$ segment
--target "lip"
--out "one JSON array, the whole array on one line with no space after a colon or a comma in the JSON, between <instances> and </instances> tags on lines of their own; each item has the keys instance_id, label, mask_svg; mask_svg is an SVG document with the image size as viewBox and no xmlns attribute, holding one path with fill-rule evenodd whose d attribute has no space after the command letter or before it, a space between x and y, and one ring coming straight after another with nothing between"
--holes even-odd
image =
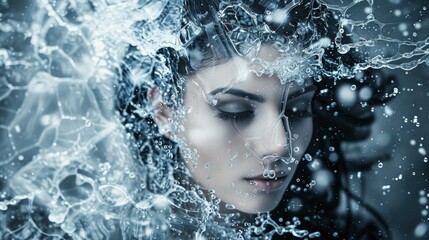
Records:
<instances>
[{"instance_id":1,"label":"lip","mask_svg":"<svg viewBox=\"0 0 429 240\"><path fill-rule=\"evenodd\" d=\"M279 176L272 179L263 177L262 175L258 176L249 178L244 178L252 188L257 190L260 191L265 191L267 192L276 191L282 188L282 187L286 181L285 180L287 179L287 175Z\"/></svg>"}]
</instances>

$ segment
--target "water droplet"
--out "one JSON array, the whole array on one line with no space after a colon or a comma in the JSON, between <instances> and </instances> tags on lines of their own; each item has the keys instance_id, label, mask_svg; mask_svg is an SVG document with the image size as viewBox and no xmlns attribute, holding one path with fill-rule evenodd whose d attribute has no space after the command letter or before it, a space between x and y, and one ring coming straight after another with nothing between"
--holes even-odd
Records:
<instances>
[{"instance_id":1,"label":"water droplet","mask_svg":"<svg viewBox=\"0 0 429 240\"><path fill-rule=\"evenodd\" d=\"M272 179L275 178L276 174L274 170L269 170L268 173L268 178Z\"/></svg>"},{"instance_id":2,"label":"water droplet","mask_svg":"<svg viewBox=\"0 0 429 240\"><path fill-rule=\"evenodd\" d=\"M15 125L14 130L15 128L15 132L20 133L21 131L21 129L19 125Z\"/></svg>"},{"instance_id":3,"label":"water droplet","mask_svg":"<svg viewBox=\"0 0 429 240\"><path fill-rule=\"evenodd\" d=\"M424 156L426 155L426 150L422 147L421 146L418 150L419 153Z\"/></svg>"},{"instance_id":4,"label":"water droplet","mask_svg":"<svg viewBox=\"0 0 429 240\"><path fill-rule=\"evenodd\" d=\"M420 238L422 237L427 233L428 229L428 225L425 223L421 223L417 225L414 231L414 233L415 237Z\"/></svg>"},{"instance_id":5,"label":"water droplet","mask_svg":"<svg viewBox=\"0 0 429 240\"><path fill-rule=\"evenodd\" d=\"M7 206L5 203L1 202L0 203L0 210L2 211L6 211L8 207Z\"/></svg>"},{"instance_id":6,"label":"water droplet","mask_svg":"<svg viewBox=\"0 0 429 240\"><path fill-rule=\"evenodd\" d=\"M321 236L320 232L316 232L309 234L309 238L317 238Z\"/></svg>"},{"instance_id":7,"label":"water droplet","mask_svg":"<svg viewBox=\"0 0 429 240\"><path fill-rule=\"evenodd\" d=\"M266 168L263 172L263 176L264 178L268 178L269 174L269 170L266 170Z\"/></svg>"},{"instance_id":8,"label":"water droplet","mask_svg":"<svg viewBox=\"0 0 429 240\"><path fill-rule=\"evenodd\" d=\"M225 204L225 208L231 210L235 209L235 205L231 204Z\"/></svg>"},{"instance_id":9,"label":"water droplet","mask_svg":"<svg viewBox=\"0 0 429 240\"><path fill-rule=\"evenodd\" d=\"M341 54L345 54L350 51L350 46L346 45L342 44L344 45L342 45L338 48L338 52Z\"/></svg>"}]
</instances>

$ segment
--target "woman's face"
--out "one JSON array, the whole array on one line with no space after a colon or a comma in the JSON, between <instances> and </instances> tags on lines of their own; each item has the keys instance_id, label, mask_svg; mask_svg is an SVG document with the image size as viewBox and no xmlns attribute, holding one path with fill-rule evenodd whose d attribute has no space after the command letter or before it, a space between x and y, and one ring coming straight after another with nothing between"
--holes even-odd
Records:
<instances>
[{"instance_id":1,"label":"woman's face","mask_svg":"<svg viewBox=\"0 0 429 240\"><path fill-rule=\"evenodd\" d=\"M215 190L215 195L225 203L234 205L239 211L250 213L269 211L275 208L280 201L290 182L299 162L310 142L313 128L311 114L311 102L314 92L314 86L291 83L281 84L278 78L263 75L259 77L250 71L248 61L236 57L223 64L207 68L188 78L184 104L187 112L184 124L185 130L179 134L190 148L196 150L198 157L194 160L185 160L188 167L191 171L196 182L204 188ZM275 60L276 56L274 48L263 46L258 57L267 61Z\"/></svg>"}]
</instances>

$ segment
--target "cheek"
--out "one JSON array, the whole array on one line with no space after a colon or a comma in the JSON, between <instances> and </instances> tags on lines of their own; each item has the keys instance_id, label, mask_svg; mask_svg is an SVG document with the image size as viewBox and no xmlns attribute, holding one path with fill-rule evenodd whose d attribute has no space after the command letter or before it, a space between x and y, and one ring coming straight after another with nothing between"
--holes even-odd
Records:
<instances>
[{"instance_id":1,"label":"cheek","mask_svg":"<svg viewBox=\"0 0 429 240\"><path fill-rule=\"evenodd\" d=\"M231 137L231 132L228 123L221 120L216 117L216 112L209 108L204 101L197 101L193 102L189 102L188 109L185 119L184 126L184 131L179 134L179 137L181 137L190 149L192 151L196 150L199 157L198 159L192 159L198 163L195 170L199 171L202 167L206 171L205 165L208 164L213 167L208 169L213 169L214 166L219 166L218 168L222 167L221 159L225 159L227 156L226 150L228 146L228 141Z\"/></svg>"},{"instance_id":2,"label":"cheek","mask_svg":"<svg viewBox=\"0 0 429 240\"><path fill-rule=\"evenodd\" d=\"M186 119L184 135L187 143L197 149L197 151L214 150L222 146L228 137L228 133L223 125L219 123L219 121L214 118L212 113L205 111L200 111L193 113L189 113Z\"/></svg>"}]
</instances>

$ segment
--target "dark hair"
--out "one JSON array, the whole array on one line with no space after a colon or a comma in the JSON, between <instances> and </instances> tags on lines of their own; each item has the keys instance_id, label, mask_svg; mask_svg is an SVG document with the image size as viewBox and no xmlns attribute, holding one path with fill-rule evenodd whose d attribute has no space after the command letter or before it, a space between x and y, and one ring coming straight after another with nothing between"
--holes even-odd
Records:
<instances>
[{"instance_id":1,"label":"dark hair","mask_svg":"<svg viewBox=\"0 0 429 240\"><path fill-rule=\"evenodd\" d=\"M217 0L185 0L181 37L185 51L168 48L158 49L156 57L139 55L138 49L130 47L121 69L122 77L117 87L117 108L123 117L122 122L133 136L140 153L141 158L149 168L148 186L158 186L148 190L162 192L168 190L175 180L170 177L178 171L186 171L186 167L175 159L179 156L177 144L161 135L153 121L150 109L143 107L149 105L146 92L155 86L160 87L164 102L176 107L181 107L185 87L185 83L182 76L191 75L204 68L222 63L235 55L246 56L257 41L286 43L291 38L303 47L308 47L323 38L329 38L332 42L316 60L320 65L314 83L318 89L313 100L314 124L314 132L311 144L307 152L312 159L301 161L296 175L301 181L286 192L282 202L272 213L273 219L297 217L301 220L301 227L311 232L320 232L322 238L355 239L372 239L391 238L388 228L382 218L361 197L354 194L350 189L348 177L351 172L367 172L376 161L369 159L361 163L348 162L341 148L343 142L364 140L370 135L370 127L374 120L373 106L387 102L392 98L386 95L396 84L395 80L385 77L380 70L370 69L353 72L353 66L363 60L355 49L340 55L335 39L339 26L332 12L324 5L315 0L307 1L284 1L246 0L227 3ZM365 102L365 107L358 102L351 106L343 106L337 94L341 86L353 85L357 91L364 88L369 88L373 94ZM331 179L327 188L320 190L311 187L311 181L315 170L311 166L316 160ZM285 9L289 15L286 22L267 22L263 15L275 9ZM293 198L298 200L303 207L296 211L290 211L289 200ZM137 68L145 80L136 84L133 75ZM355 212L351 210L352 202L360 204L365 211ZM259 24L269 28L272 33L258 32ZM201 53L198 58L192 55L195 50ZM346 203L345 210L340 209L342 201ZM162 156L171 156L160 160L155 158ZM237 32L241 27L248 32ZM217 14L222 10L223 15Z\"/></svg>"}]
</instances>

